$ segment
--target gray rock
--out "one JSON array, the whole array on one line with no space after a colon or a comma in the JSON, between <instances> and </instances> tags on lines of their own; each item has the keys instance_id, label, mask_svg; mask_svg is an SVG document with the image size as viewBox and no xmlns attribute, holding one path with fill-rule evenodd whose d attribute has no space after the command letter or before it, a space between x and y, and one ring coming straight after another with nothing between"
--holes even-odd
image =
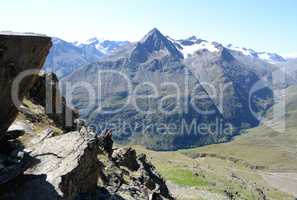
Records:
<instances>
[{"instance_id":1,"label":"gray rock","mask_svg":"<svg viewBox=\"0 0 297 200\"><path fill-rule=\"evenodd\" d=\"M1 89L0 97L1 101L0 110L0 139L4 134L15 119L17 115L18 111L16 107L12 102L11 96L13 80L22 72L26 70L33 69L40 69L42 66L51 46L51 40L49 37L37 35L29 34L23 35L19 34L5 33L0 33L0 91ZM22 99L34 82L34 78L33 77L27 78L20 83L20 89L18 94L21 100Z\"/></svg>"},{"instance_id":2,"label":"gray rock","mask_svg":"<svg viewBox=\"0 0 297 200\"><path fill-rule=\"evenodd\" d=\"M113 152L113 148L112 131L110 130L108 130L104 132L98 136L98 140L99 146L103 152L107 153L109 157L110 156L111 156Z\"/></svg>"},{"instance_id":3,"label":"gray rock","mask_svg":"<svg viewBox=\"0 0 297 200\"><path fill-rule=\"evenodd\" d=\"M44 199L49 200L56 199L73 200L81 193L88 193L95 192L96 190L99 173L99 167L101 166L97 158L99 150L97 140L84 137L78 132L70 132L70 133L60 136L49 138L40 143L35 146L30 155L35 159L35 164L26 170L20 180L15 180L7 189L3 196L0 195L0 199Z\"/></svg>"},{"instance_id":4,"label":"gray rock","mask_svg":"<svg viewBox=\"0 0 297 200\"><path fill-rule=\"evenodd\" d=\"M134 149L130 148L121 148L113 151L112 158L118 165L127 167L129 170L134 171L138 170L140 166L139 165L137 161L137 157L136 152Z\"/></svg>"},{"instance_id":5,"label":"gray rock","mask_svg":"<svg viewBox=\"0 0 297 200\"><path fill-rule=\"evenodd\" d=\"M57 76L52 73L46 73L48 74L43 73L38 75L34 84L30 90L27 96L31 100L36 104L40 105L45 108L47 114L54 122L56 126L61 128L67 132L76 130L76 126L74 120L78 118L78 113L76 110L72 109L67 106L65 98L60 94L59 86L59 82Z\"/></svg>"},{"instance_id":6,"label":"gray rock","mask_svg":"<svg viewBox=\"0 0 297 200\"><path fill-rule=\"evenodd\" d=\"M168 199L174 199L171 195L169 190L167 186L165 181L157 171L153 165L147 159L145 154L140 154L137 159L139 163L140 167L139 170L140 170L142 174L141 177L139 177L140 182L146 186L148 188L156 193L154 196L156 196L152 199L158 199L157 196L157 194L159 194L164 197Z\"/></svg>"},{"instance_id":7,"label":"gray rock","mask_svg":"<svg viewBox=\"0 0 297 200\"><path fill-rule=\"evenodd\" d=\"M25 123L21 121L15 120L17 121L14 121L12 125L8 128L8 132L13 131L21 131L27 133L33 133L33 129L31 125L29 123Z\"/></svg>"}]
</instances>

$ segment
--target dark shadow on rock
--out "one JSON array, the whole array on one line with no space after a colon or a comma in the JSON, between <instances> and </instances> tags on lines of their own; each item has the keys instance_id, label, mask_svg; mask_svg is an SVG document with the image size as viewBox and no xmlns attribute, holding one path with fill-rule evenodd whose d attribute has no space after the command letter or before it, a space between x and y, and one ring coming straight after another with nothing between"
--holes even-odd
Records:
<instances>
[{"instance_id":1,"label":"dark shadow on rock","mask_svg":"<svg viewBox=\"0 0 297 200\"><path fill-rule=\"evenodd\" d=\"M78 194L78 196L74 199L77 200L126 200L117 194L113 194L106 189L107 188L102 187L98 187L95 194L89 193L84 193Z\"/></svg>"},{"instance_id":2,"label":"dark shadow on rock","mask_svg":"<svg viewBox=\"0 0 297 200\"><path fill-rule=\"evenodd\" d=\"M52 200L61 199L59 195L56 191L54 187L48 182L46 180L46 175L23 175L4 185L1 185L0 192L0 199L3 200L30 200L34 199L43 200Z\"/></svg>"},{"instance_id":3,"label":"dark shadow on rock","mask_svg":"<svg viewBox=\"0 0 297 200\"><path fill-rule=\"evenodd\" d=\"M3 139L0 143L0 163L2 167L0 170L0 188L4 184L23 174L23 172L29 168L32 163L35 163L39 161L33 158L28 154L23 151L24 148L22 144L16 140L8 141Z\"/></svg>"},{"instance_id":4,"label":"dark shadow on rock","mask_svg":"<svg viewBox=\"0 0 297 200\"><path fill-rule=\"evenodd\" d=\"M98 187L96 193L96 200L126 200L117 194L113 194L109 192L106 188L102 187ZM86 200L84 199L78 199L81 200Z\"/></svg>"},{"instance_id":5,"label":"dark shadow on rock","mask_svg":"<svg viewBox=\"0 0 297 200\"><path fill-rule=\"evenodd\" d=\"M4 134L0 140L0 154L3 154L8 155L12 153L12 152L16 150L20 151L24 149L24 145L16 139L20 136L24 135L24 133L23 131L15 130L13 131L8 131Z\"/></svg>"}]
</instances>

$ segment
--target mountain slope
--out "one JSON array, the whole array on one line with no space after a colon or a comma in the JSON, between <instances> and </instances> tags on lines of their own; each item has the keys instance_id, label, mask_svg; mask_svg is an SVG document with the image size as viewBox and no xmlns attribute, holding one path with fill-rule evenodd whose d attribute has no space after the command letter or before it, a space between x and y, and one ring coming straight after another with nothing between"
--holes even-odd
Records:
<instances>
[{"instance_id":1,"label":"mountain slope","mask_svg":"<svg viewBox=\"0 0 297 200\"><path fill-rule=\"evenodd\" d=\"M260 122L254 112L259 113L267 109L272 103L272 93L268 88L264 88L260 91L250 94L252 87L256 84L265 86L265 82L261 80L263 76L267 76L273 71L275 67L257 58L250 58L241 54L236 51L229 50L219 43L213 42L211 43L205 40L199 39L193 36L193 37L183 40L175 40L171 39L184 56L183 62L192 72L203 85L207 92L215 103L225 119L229 120L238 127L251 127L255 126ZM256 102L256 99L261 99L262 103ZM250 95L252 95L250 100Z\"/></svg>"},{"instance_id":2,"label":"mountain slope","mask_svg":"<svg viewBox=\"0 0 297 200\"><path fill-rule=\"evenodd\" d=\"M158 30L154 29L147 34L141 41L124 50L125 53L120 52L112 55L95 64L82 68L66 79L74 84L83 81L90 83L97 92L99 86L101 89L99 98L94 98L98 105L89 109L86 108L89 98L82 98L89 97L84 88L78 88L75 92L75 105L90 124L105 124L105 122L116 125L118 129L114 137L119 142L123 142L127 141L141 143L151 148L158 149L173 149L201 145L210 143L226 141L231 135L221 133L224 130L219 130L213 134L206 133L202 134L194 130L185 131L182 122L189 126L193 123L202 124L220 123L224 127L226 122L205 90L200 84L198 79L194 76L182 62L183 56L177 49L174 44L161 34ZM115 74L106 74L101 82L98 84L98 71L102 70L114 70L125 75L121 77ZM159 130L164 125L175 125L176 127L171 130ZM188 92L190 91L204 98L195 98ZM119 112L106 114L102 111L114 111L121 108ZM130 128L120 126L119 120L130 126ZM127 78L133 91L128 89ZM99 107L99 100L101 110L95 109ZM132 100L128 101L129 96ZM186 86L189 91L185 90Z\"/></svg>"},{"instance_id":3,"label":"mountain slope","mask_svg":"<svg viewBox=\"0 0 297 200\"><path fill-rule=\"evenodd\" d=\"M48 72L52 72L56 74L60 78L64 77L76 70L80 67L89 64L89 63L97 61L103 54L93 49L81 49L77 47L72 44L58 38L52 38L53 46L50 50L50 52L43 67L44 70Z\"/></svg>"},{"instance_id":4,"label":"mountain slope","mask_svg":"<svg viewBox=\"0 0 297 200\"><path fill-rule=\"evenodd\" d=\"M130 43L127 41L116 41L100 39L99 39L95 37L93 38L91 38L86 41L82 42L73 42L74 45L81 48L94 48L96 49L103 54L109 54L116 50L117 49Z\"/></svg>"},{"instance_id":5,"label":"mountain slope","mask_svg":"<svg viewBox=\"0 0 297 200\"><path fill-rule=\"evenodd\" d=\"M118 142L131 142L143 144L151 148L160 149L172 149L202 145L226 141L238 130L257 126L267 110L273 103L273 91L269 88L272 84L272 74L278 67L255 56L248 56L239 51L231 50L216 42L211 42L193 37L182 40L175 40L169 37L165 37L159 30L153 29L138 42L122 46L109 55L105 56L97 63L86 66L75 72L64 80L73 83L87 83L85 85L77 88L74 92L74 106L79 109L85 119L99 130L98 125L113 123L118 130L115 136ZM208 127L212 124L216 124L216 127L225 127L211 135L212 130L208 129L205 134L195 134L191 127L197 125L198 129L202 123ZM160 135L156 129L146 130L150 126L157 127L161 125L167 126L173 124L176 128L172 131L164 130ZM233 127L231 132L224 133L227 124ZM184 129L184 120L189 131ZM93 89L89 90L86 85L90 85ZM89 102L93 102L91 106L87 106ZM100 75L101 81L98 73L103 71ZM128 129L124 124L128 124Z\"/></svg>"},{"instance_id":6,"label":"mountain slope","mask_svg":"<svg viewBox=\"0 0 297 200\"><path fill-rule=\"evenodd\" d=\"M297 86L291 86L280 91L282 101L278 101L267 113L266 120L261 126L248 130L245 134L236 138L231 142L223 144L210 145L205 147L181 151L185 154L191 157L196 157L203 154L215 157L234 158L240 160L244 160L253 165L261 167L265 170L260 172L266 179L269 183L278 189L297 196L296 184L297 168L297 154L296 147L297 139L296 135L297 125L296 127L297 90ZM273 111L279 113L279 117L272 118ZM284 107L284 113L280 113L278 112Z\"/></svg>"},{"instance_id":7,"label":"mountain slope","mask_svg":"<svg viewBox=\"0 0 297 200\"><path fill-rule=\"evenodd\" d=\"M96 38L90 39L84 43L77 43L79 42L70 43L58 38L52 38L53 43L53 47L52 47L44 65L43 69L48 72L52 72L56 74L60 79L70 74L79 68L98 61L104 56L109 54L119 48L125 45L129 44L129 42L123 41L113 41L105 40L101 41Z\"/></svg>"},{"instance_id":8,"label":"mountain slope","mask_svg":"<svg viewBox=\"0 0 297 200\"><path fill-rule=\"evenodd\" d=\"M199 80L207 85L206 87L209 94L213 94L214 98L213 99L226 119L228 119L237 126L242 127L246 126L251 127L258 125L258 120L251 111L260 112L268 108L271 104L272 94L270 90L266 88L251 95L251 90L255 83L261 83L261 78L252 70L251 70L242 63L235 59L225 48L221 48L217 54L211 54L208 52L202 52L184 61L188 65ZM261 102L264 104L256 104L254 98L258 98L266 102Z\"/></svg>"},{"instance_id":9,"label":"mountain slope","mask_svg":"<svg viewBox=\"0 0 297 200\"><path fill-rule=\"evenodd\" d=\"M226 46L228 49L240 52L241 53L244 55L254 58L257 58L272 64L284 62L286 62L286 59L279 55L275 53L263 52L257 52L251 49L244 48L240 47L236 47L231 44L230 44Z\"/></svg>"}]
</instances>

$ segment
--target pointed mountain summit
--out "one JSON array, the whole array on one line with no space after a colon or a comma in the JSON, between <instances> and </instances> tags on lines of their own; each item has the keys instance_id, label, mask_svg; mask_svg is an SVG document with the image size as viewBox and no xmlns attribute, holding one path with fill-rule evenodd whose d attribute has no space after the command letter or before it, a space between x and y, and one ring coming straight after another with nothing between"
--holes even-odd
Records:
<instances>
[{"instance_id":1,"label":"pointed mountain summit","mask_svg":"<svg viewBox=\"0 0 297 200\"><path fill-rule=\"evenodd\" d=\"M134 50L132 51L131 58L138 62L144 62L151 57L153 53L157 53L162 54L162 57L166 57L165 56L178 60L183 58L182 54L178 51L174 44L163 35L158 29L154 28L141 39L137 44Z\"/></svg>"},{"instance_id":2,"label":"pointed mountain summit","mask_svg":"<svg viewBox=\"0 0 297 200\"><path fill-rule=\"evenodd\" d=\"M141 40L140 42L144 42L148 40L149 39L161 39L165 37L157 28L154 28L148 32Z\"/></svg>"}]
</instances>

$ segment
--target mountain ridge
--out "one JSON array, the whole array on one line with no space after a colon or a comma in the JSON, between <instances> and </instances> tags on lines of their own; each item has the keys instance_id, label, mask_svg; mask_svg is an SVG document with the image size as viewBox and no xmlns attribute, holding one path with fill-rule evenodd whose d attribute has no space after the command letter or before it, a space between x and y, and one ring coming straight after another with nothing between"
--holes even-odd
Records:
<instances>
[{"instance_id":1,"label":"mountain ridge","mask_svg":"<svg viewBox=\"0 0 297 200\"><path fill-rule=\"evenodd\" d=\"M164 36L158 29L153 29L138 42L123 47L114 52L95 63L82 68L66 78L66 82L74 83L86 81L94 87L96 92L100 86L100 97L95 97L94 102L101 102L101 108L111 111L122 106L129 95L134 99L138 94L130 94L130 90L126 88L126 83L120 78L113 75L106 76L101 84L93 83L98 79L97 75L100 70L113 70L125 75L131 83L132 89L144 87L143 82L153 84L157 90L163 91L155 98L139 101L140 105L148 109L154 108L154 114L148 114L139 112L133 103L129 102L125 108L118 113L109 115L103 114L98 109L86 110L86 103L90 100L85 90L77 89L75 96L76 107L81 110L86 120L92 124L102 124L106 122L117 125L117 120L123 120L133 126L145 119L149 119L147 124L166 124L175 123L179 128L167 136L155 134L150 134L150 140L146 135L134 130L122 135L119 130L120 135L115 135L117 142L129 141L135 143L140 143L150 148L166 150L196 146L227 141L236 131L229 134L222 134L223 129L213 135L195 135L193 130L186 136L180 123L184 118L188 124L197 119L199 124L211 124L218 120L224 126L231 122L237 128L256 126L260 121L249 109L250 104L258 112L265 110L270 104L271 95L269 91L253 94L253 97L261 99L263 103L249 102L249 91L252 87L253 83L261 80L260 72L256 74L257 66L250 66L235 57L230 50L217 43L212 43L192 37L190 41L176 41ZM189 89L191 93L181 90L181 104L189 103L186 114L183 110L166 115L160 111L158 105L164 103L169 110L176 107L174 99L167 99L163 102L163 98L177 93L171 88L162 89L163 84L170 82L180 88L184 88L184 81L189 78ZM232 85L225 91L221 91L225 95L223 103L219 101L220 95L212 95L212 92L219 92L221 84ZM200 49L192 51L187 57L180 50L188 45L199 45ZM193 105L198 106L199 112L213 110L213 114L199 114ZM142 89L140 94L150 95L151 91L147 87ZM205 83L212 84L215 91L208 89ZM194 94L198 94L205 99L196 98ZM211 44L211 49L205 48L206 44ZM213 73L211 80L204 77L210 77ZM218 109L220 105L224 109Z\"/></svg>"}]
</instances>

